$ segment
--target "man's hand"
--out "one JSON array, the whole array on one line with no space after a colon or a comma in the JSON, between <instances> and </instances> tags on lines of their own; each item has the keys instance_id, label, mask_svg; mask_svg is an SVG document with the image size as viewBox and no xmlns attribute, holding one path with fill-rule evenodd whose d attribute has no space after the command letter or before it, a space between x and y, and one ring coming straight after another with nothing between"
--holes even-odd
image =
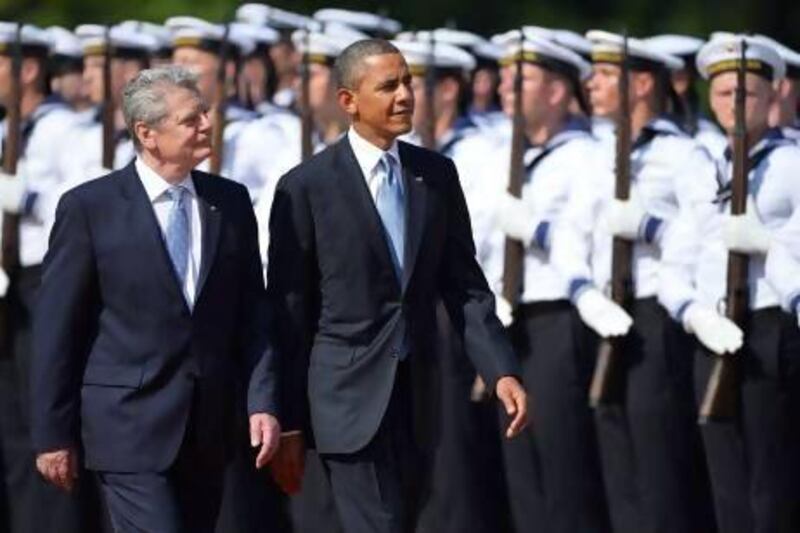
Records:
<instances>
[{"instance_id":1,"label":"man's hand","mask_svg":"<svg viewBox=\"0 0 800 533\"><path fill-rule=\"evenodd\" d=\"M609 205L608 216L608 228L610 233L614 236L633 241L638 239L641 226L646 214L637 196L632 195L629 200L612 199Z\"/></svg>"},{"instance_id":2,"label":"man's hand","mask_svg":"<svg viewBox=\"0 0 800 533\"><path fill-rule=\"evenodd\" d=\"M527 205L520 199L513 196L505 192L500 202L496 213L498 224L502 232L512 239L519 240L523 245L528 246L533 238L536 228L536 223Z\"/></svg>"},{"instance_id":3,"label":"man's hand","mask_svg":"<svg viewBox=\"0 0 800 533\"><path fill-rule=\"evenodd\" d=\"M305 456L306 450L302 433L298 432L292 432L281 436L281 443L278 451L274 457L270 465L270 469L274 479L282 491L290 495L299 492L301 488L305 464Z\"/></svg>"},{"instance_id":4,"label":"man's hand","mask_svg":"<svg viewBox=\"0 0 800 533\"><path fill-rule=\"evenodd\" d=\"M63 449L54 451L41 453L37 455L36 462L37 469L46 481L67 492L71 492L74 486L74 483L78 476L78 468L77 453L71 449Z\"/></svg>"},{"instance_id":5,"label":"man's hand","mask_svg":"<svg viewBox=\"0 0 800 533\"><path fill-rule=\"evenodd\" d=\"M275 417L266 413L256 413L249 416L251 445L254 448L260 447L255 464L256 468L259 469L266 465L278 449L280 442L279 438L281 431L278 421Z\"/></svg>"},{"instance_id":6,"label":"man's hand","mask_svg":"<svg viewBox=\"0 0 800 533\"><path fill-rule=\"evenodd\" d=\"M769 230L764 226L755 210L755 205L749 201L747 209L744 215L737 215L725 214L723 222L723 238L725 246L728 250L750 255L766 255L771 243L771 236Z\"/></svg>"},{"instance_id":7,"label":"man's hand","mask_svg":"<svg viewBox=\"0 0 800 533\"><path fill-rule=\"evenodd\" d=\"M504 376L498 380L495 388L497 397L502 403L508 415L513 418L506 432L506 437L510 439L516 436L524 429L527 424L527 395L523 387L515 377L509 376Z\"/></svg>"}]
</instances>

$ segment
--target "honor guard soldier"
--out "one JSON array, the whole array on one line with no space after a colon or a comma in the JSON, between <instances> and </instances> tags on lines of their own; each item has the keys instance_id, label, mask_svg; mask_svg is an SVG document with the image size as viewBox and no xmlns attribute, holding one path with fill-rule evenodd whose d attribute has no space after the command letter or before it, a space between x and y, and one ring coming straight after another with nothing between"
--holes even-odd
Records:
<instances>
[{"instance_id":1,"label":"honor guard soldier","mask_svg":"<svg viewBox=\"0 0 800 533\"><path fill-rule=\"evenodd\" d=\"M221 146L213 148L219 163L218 173L232 179L238 179L233 174L233 165L238 139L247 124L257 117L256 113L246 108L235 93L239 62L255 48L254 42L243 29L244 23L233 22L226 25L216 24L191 16L176 16L165 20L165 26L172 31L173 63L192 69L198 76L198 84L204 99L210 107L213 128L222 128ZM201 164L199 170L210 167L213 156Z\"/></svg>"},{"instance_id":2,"label":"honor guard soldier","mask_svg":"<svg viewBox=\"0 0 800 533\"><path fill-rule=\"evenodd\" d=\"M236 20L255 25L266 25L279 31L280 35L279 41L271 46L269 52L275 72L275 90L271 101L277 106L288 109L296 106L296 81L298 77L298 57L291 38L293 32L299 29L304 29L314 27L314 21L310 17L259 3L246 3L236 9Z\"/></svg>"},{"instance_id":3,"label":"honor guard soldier","mask_svg":"<svg viewBox=\"0 0 800 533\"><path fill-rule=\"evenodd\" d=\"M251 123L242 133L237 151L233 169L234 179L247 176L247 186L256 205L256 212L260 230L260 245L266 262L266 252L269 242L268 225L275 185L281 176L302 161L302 135L301 120L295 115L280 110L263 116ZM309 72L308 91L312 149L316 151L339 138L346 124L344 115L336 102L335 83L332 73L332 65L339 53L351 43L367 37L359 31L340 25L330 25L318 31L297 30L292 37L296 50L307 58Z\"/></svg>"},{"instance_id":4,"label":"honor guard soldier","mask_svg":"<svg viewBox=\"0 0 800 533\"><path fill-rule=\"evenodd\" d=\"M676 108L672 110L672 114L677 118L681 126L702 145L707 148L715 160L722 157L727 142L719 126L703 114L700 108L700 97L697 85L699 76L695 67L696 54L706 41L698 38L684 35L666 34L643 39L652 49L678 57L684 62L683 68L671 71L671 83L676 96Z\"/></svg>"},{"instance_id":5,"label":"honor guard soldier","mask_svg":"<svg viewBox=\"0 0 800 533\"><path fill-rule=\"evenodd\" d=\"M593 44L593 75L588 84L593 113L616 121L621 132L630 131L630 137L618 137L617 164L607 163L617 171L617 191L622 181L630 185L629 201L614 199L614 179L600 169L592 174L600 181L571 191L559 233L554 237L552 254L566 276L570 297L585 323L601 336L603 345L613 347L617 373L612 394L593 397L605 485L613 528L615 532L691 531L694 526L707 512L703 505L702 466L692 462L698 456L690 363L685 356L689 339L657 302L662 237L680 210L691 205L695 184L715 184L715 167L709 153L666 116L670 71L683 67L680 59L653 50L641 41L602 31L590 31L586 36ZM611 281L622 277L620 271L630 270L629 281L620 285L630 294L621 299L634 322L629 332L623 336L630 323L617 307L611 308L602 292ZM630 251L630 255L617 252L622 246L612 245L612 238ZM629 89L622 95L620 85Z\"/></svg>"},{"instance_id":6,"label":"honor guard soldier","mask_svg":"<svg viewBox=\"0 0 800 533\"><path fill-rule=\"evenodd\" d=\"M800 149L769 124L770 109L777 97L775 89L785 73L785 64L777 50L757 39L734 34L714 38L697 53L697 68L710 82L710 106L732 143L720 165L717 195L699 197L694 210L684 212L664 246L660 299L700 344L694 359L701 410L702 432L712 485L717 520L720 533L766 531L787 533L800 530L800 496L796 486L800 477L800 373L800 332L797 321L798 270L796 261L800 231L800 191L796 170L800 165ZM706 384L717 365L734 365L733 380L718 383L727 400L706 411ZM735 203L745 206L744 214L730 214ZM745 270L733 270L734 263L743 257ZM739 76L744 80L738 103L736 98ZM745 65L741 72L743 49Z\"/></svg>"},{"instance_id":7,"label":"honor guard soldier","mask_svg":"<svg viewBox=\"0 0 800 533\"><path fill-rule=\"evenodd\" d=\"M800 91L800 53L766 36L758 35L754 37L774 48L780 54L786 65L786 73L784 78L776 83L777 97L770 111L770 126L781 128L783 135L800 143Z\"/></svg>"},{"instance_id":8,"label":"honor guard soldier","mask_svg":"<svg viewBox=\"0 0 800 533\"><path fill-rule=\"evenodd\" d=\"M570 303L567 283L551 261L552 229L558 225L571 188L591 187L594 174L603 170L601 146L591 135L588 122L570 114L570 107L591 72L590 64L572 51L540 36L536 31L514 30L504 36L505 48L500 89L504 111L512 117L516 98L520 98L524 140L524 179L520 198L504 192L496 213L497 222L505 237L522 243L524 249L522 289L518 300L504 304L515 309L512 337L523 366L523 378L529 389L534 406L531 427L518 440L505 442L506 464L514 521L517 531L529 529L533 523L544 522L552 532L609 531L596 438L587 396L594 354L582 322ZM618 318L617 333L624 333L630 325L630 318L610 301L605 301L608 315ZM522 79L519 94L514 90L518 67Z\"/></svg>"},{"instance_id":9,"label":"honor guard soldier","mask_svg":"<svg viewBox=\"0 0 800 533\"><path fill-rule=\"evenodd\" d=\"M483 383L476 388L476 369L464 355L463 347L456 339L449 319L441 307L437 311L439 326L438 349L441 375L442 425L432 476L432 491L420 526L436 532L495 531L507 518L503 476L497 465L503 460L497 439L498 425L495 407L483 401ZM412 118L413 132L408 138L410 142L427 145L452 160L456 167L469 211L478 262L483 270L488 270L493 236L493 202L503 185L496 175L497 167L492 165L500 146L495 134L476 125L468 114L470 74L477 64L473 55L452 43L474 41L469 35L436 30L417 33L392 42L404 57L410 73L415 105Z\"/></svg>"},{"instance_id":10,"label":"honor guard soldier","mask_svg":"<svg viewBox=\"0 0 800 533\"><path fill-rule=\"evenodd\" d=\"M134 147L125 124L121 106L122 88L142 70L148 67L151 54L156 50L157 42L152 36L130 28L124 28L118 25L107 28L101 25L86 24L76 27L76 35L80 38L83 51L83 79L89 99L95 107L92 120L78 125L69 133L82 149L75 150L76 144L70 143L58 149L58 164L66 189L110 172L111 168L107 169L103 161L104 141L104 107L111 106L111 139L113 154L111 165L114 169L122 168L134 158ZM108 74L110 79L110 92L105 90L106 59L111 61Z\"/></svg>"},{"instance_id":11,"label":"honor guard soldier","mask_svg":"<svg viewBox=\"0 0 800 533\"><path fill-rule=\"evenodd\" d=\"M62 27L53 26L46 29L51 43L49 59L50 89L52 94L60 97L75 111L79 113L89 121L94 115L94 111L83 82L83 52L80 40L74 33Z\"/></svg>"},{"instance_id":12,"label":"honor guard soldier","mask_svg":"<svg viewBox=\"0 0 800 533\"><path fill-rule=\"evenodd\" d=\"M414 40L424 42L432 41L437 45L442 43L458 47L470 54L474 60L474 66L469 69L468 88L461 97L466 110L459 119L482 129L482 133L492 133L499 125L506 125L508 121L500 107L498 91L499 81L499 61L502 55L502 47L475 33L447 28L439 28L431 31L413 32L404 32L397 36L398 41Z\"/></svg>"},{"instance_id":13,"label":"honor guard soldier","mask_svg":"<svg viewBox=\"0 0 800 533\"><path fill-rule=\"evenodd\" d=\"M70 140L69 132L78 118L61 97L49 95L47 65L52 42L44 30L28 25L21 26L18 39L16 23L0 22L0 105L9 110L18 106L20 122L12 125L8 115L0 124L3 140L3 158L13 157L17 162L15 175L0 174L0 215L18 217L18 232L10 238L18 243L11 258L3 257L3 264L13 260L9 286L0 287L0 295L8 320L3 322L4 344L0 349L0 451L2 461L0 494L8 501L0 503L0 508L8 509L8 523L0 523L0 530L12 532L74 532L95 531L99 511L90 505L91 479L83 471L74 490L69 496L48 486L35 470L35 456L31 441L29 420L30 400L28 381L32 348L31 320L40 281L41 264L47 247L47 241L62 183L57 167L55 145ZM17 154L9 154L12 134L19 141ZM8 252L10 243L3 242L3 249ZM19 88L15 98L12 89ZM19 66L18 75L14 63Z\"/></svg>"}]
</instances>

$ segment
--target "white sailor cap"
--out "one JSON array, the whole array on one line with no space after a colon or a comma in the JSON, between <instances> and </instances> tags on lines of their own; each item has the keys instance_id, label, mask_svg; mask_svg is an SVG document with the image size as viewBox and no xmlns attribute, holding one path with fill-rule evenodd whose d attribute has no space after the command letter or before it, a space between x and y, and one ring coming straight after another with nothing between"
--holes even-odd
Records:
<instances>
[{"instance_id":1,"label":"white sailor cap","mask_svg":"<svg viewBox=\"0 0 800 533\"><path fill-rule=\"evenodd\" d=\"M437 43L443 43L452 45L463 49L472 54L476 59L479 66L489 63L495 64L502 56L503 51L501 47L489 41L483 37L475 33L466 31L447 28L439 28L431 31L405 32L397 37L398 40L409 40L428 41L432 40Z\"/></svg>"},{"instance_id":2,"label":"white sailor cap","mask_svg":"<svg viewBox=\"0 0 800 533\"><path fill-rule=\"evenodd\" d=\"M706 42L702 39L694 36L673 34L664 34L642 39L646 44L654 50L666 54L688 59L696 55L699 50ZM688 67L691 65L684 65Z\"/></svg>"},{"instance_id":3,"label":"white sailor cap","mask_svg":"<svg viewBox=\"0 0 800 533\"><path fill-rule=\"evenodd\" d=\"M513 64L518 60L538 65L546 69L563 75L572 80L578 81L587 79L591 73L591 65L577 53L570 49L543 37L535 31L528 31L512 30L504 34L496 36L493 39L496 44L503 46L504 52L503 57L500 62L504 66Z\"/></svg>"},{"instance_id":4,"label":"white sailor cap","mask_svg":"<svg viewBox=\"0 0 800 533\"><path fill-rule=\"evenodd\" d=\"M769 80L776 80L784 77L786 69L785 63L778 51L772 46L751 36L721 33L713 34L711 40L702 47L698 53L696 61L697 69L704 78L709 79L723 72L736 71L741 63L742 42L746 42L745 59L745 66L747 71L761 76Z\"/></svg>"},{"instance_id":5,"label":"white sailor cap","mask_svg":"<svg viewBox=\"0 0 800 533\"><path fill-rule=\"evenodd\" d=\"M640 70L651 71L664 69L673 70L678 70L684 67L684 61L678 57L658 51L640 39L628 37L627 41L628 49L628 66L633 70ZM597 63L604 63L621 64L623 59L623 49L625 37L621 35L601 30L591 30L586 33L586 37L592 44L592 62Z\"/></svg>"},{"instance_id":6,"label":"white sailor cap","mask_svg":"<svg viewBox=\"0 0 800 533\"><path fill-rule=\"evenodd\" d=\"M292 35L292 40L296 48L300 53L307 54L307 58L310 63L320 64L330 66L346 47L355 42L367 38L367 35L351 28L344 28L337 25L333 27L327 27L322 31L295 30Z\"/></svg>"},{"instance_id":7,"label":"white sailor cap","mask_svg":"<svg viewBox=\"0 0 800 533\"><path fill-rule=\"evenodd\" d=\"M583 36L570 30L547 28L539 26L523 26L523 32L527 35L535 35L551 41L578 54L587 61L591 59L592 45L590 41Z\"/></svg>"},{"instance_id":8,"label":"white sailor cap","mask_svg":"<svg viewBox=\"0 0 800 533\"><path fill-rule=\"evenodd\" d=\"M172 33L172 44L174 48L183 47L193 47L217 54L221 52L223 41L226 36L226 25L212 23L196 17L188 16L175 16L167 19L164 24ZM233 51L243 56L251 54L255 47L255 42L248 34L247 30L242 27L246 25L239 22L228 23L227 32L227 41Z\"/></svg>"},{"instance_id":9,"label":"white sailor cap","mask_svg":"<svg viewBox=\"0 0 800 533\"><path fill-rule=\"evenodd\" d=\"M800 54L768 36L757 34L753 36L753 38L771 46L780 54L786 65L785 77L795 80L800 80Z\"/></svg>"},{"instance_id":10,"label":"white sailor cap","mask_svg":"<svg viewBox=\"0 0 800 533\"><path fill-rule=\"evenodd\" d=\"M237 8L236 13L236 17L238 21L257 25L267 25L284 32L304 28L310 27L313 21L310 17L259 3L246 3Z\"/></svg>"},{"instance_id":11,"label":"white sailor cap","mask_svg":"<svg viewBox=\"0 0 800 533\"><path fill-rule=\"evenodd\" d=\"M150 35L156 40L157 48L153 54L163 57L167 57L171 54L172 46L171 32L164 26L150 22L134 20L126 20L117 25L118 27L130 30L134 32L141 32Z\"/></svg>"},{"instance_id":12,"label":"white sailor cap","mask_svg":"<svg viewBox=\"0 0 800 533\"><path fill-rule=\"evenodd\" d=\"M246 23L233 23L233 29L254 43L254 49L264 49L280 41L281 36L277 30L265 25L257 25Z\"/></svg>"},{"instance_id":13,"label":"white sailor cap","mask_svg":"<svg viewBox=\"0 0 800 533\"><path fill-rule=\"evenodd\" d=\"M134 30L128 27L112 26L108 31L106 26L95 24L82 24L75 29L75 33L80 40L84 56L101 55L106 53L107 41L107 33L111 43L111 52L114 57L142 59L146 58L158 48L158 43L152 35Z\"/></svg>"},{"instance_id":14,"label":"white sailor cap","mask_svg":"<svg viewBox=\"0 0 800 533\"><path fill-rule=\"evenodd\" d=\"M20 39L21 51L23 55L47 55L50 48L50 40L46 31L33 25L23 24L20 33ZM17 32L18 24L14 22L3 22L0 22L0 54L8 55L14 52L17 36Z\"/></svg>"},{"instance_id":15,"label":"white sailor cap","mask_svg":"<svg viewBox=\"0 0 800 533\"><path fill-rule=\"evenodd\" d=\"M83 58L83 52L80 40L74 33L67 29L59 26L51 26L45 30L50 40L50 52L51 56L66 58L79 59Z\"/></svg>"},{"instance_id":16,"label":"white sailor cap","mask_svg":"<svg viewBox=\"0 0 800 533\"><path fill-rule=\"evenodd\" d=\"M473 70L476 64L475 58L471 54L460 48L451 44L418 40L405 40L401 41L392 41L404 57L412 75L419 76L424 76L429 66L433 66L437 70L448 70L466 72Z\"/></svg>"},{"instance_id":17,"label":"white sailor cap","mask_svg":"<svg viewBox=\"0 0 800 533\"><path fill-rule=\"evenodd\" d=\"M401 25L398 21L371 13L331 8L317 10L313 15L314 19L324 24L333 23L333 22L347 25L371 35L380 36L389 36L397 34L401 29Z\"/></svg>"}]
</instances>

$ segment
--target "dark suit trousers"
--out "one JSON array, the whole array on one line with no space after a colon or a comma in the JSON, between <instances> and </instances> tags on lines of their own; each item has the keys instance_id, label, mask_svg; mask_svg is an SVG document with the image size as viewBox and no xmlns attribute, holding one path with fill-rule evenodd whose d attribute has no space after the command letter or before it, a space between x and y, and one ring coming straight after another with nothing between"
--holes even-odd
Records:
<instances>
[{"instance_id":1,"label":"dark suit trousers","mask_svg":"<svg viewBox=\"0 0 800 533\"><path fill-rule=\"evenodd\" d=\"M174 464L166 472L147 472L127 473L97 472L101 488L116 533L210 533L214 532L222 497L225 461L208 459L204 453L201 438L216 438L212 435L197 435L191 415L184 439Z\"/></svg>"},{"instance_id":2,"label":"dark suit trousers","mask_svg":"<svg viewBox=\"0 0 800 533\"><path fill-rule=\"evenodd\" d=\"M429 466L415 442L411 414L411 397L408 361L399 363L394 387L387 411L376 434L367 446L353 454L322 454L321 458L330 481L337 510L344 530L348 533L410 533L414 530L429 475Z\"/></svg>"},{"instance_id":3,"label":"dark suit trousers","mask_svg":"<svg viewBox=\"0 0 800 533\"><path fill-rule=\"evenodd\" d=\"M800 335L795 318L775 308L755 311L745 326L745 348L737 355L741 380L738 418L728 421L715 421L703 426L702 433L712 482L716 514L720 533L787 533L800 531ZM701 399L714 361L703 349L698 349L695 359L697 397Z\"/></svg>"},{"instance_id":4,"label":"dark suit trousers","mask_svg":"<svg viewBox=\"0 0 800 533\"><path fill-rule=\"evenodd\" d=\"M608 500L614 531L620 533L706 533L714 530L699 436L693 397L691 356L693 344L677 323L671 320L654 298L636 300L630 309L635 322L628 337L624 357L624 376L620 390L620 403L600 406L596 411L596 420Z\"/></svg>"},{"instance_id":5,"label":"dark suit trousers","mask_svg":"<svg viewBox=\"0 0 800 533\"><path fill-rule=\"evenodd\" d=\"M12 318L10 346L0 347L0 464L0 475L0 498L6 499L0 506L0 531L15 533L49 533L55 531L62 533L76 532L85 533L100 531L102 519L96 485L85 470L80 473L76 490L67 494L44 481L35 468L35 456L30 437L29 413L30 409L28 380L32 347L31 320L40 282L40 267L28 267L20 270L8 295ZM9 516L2 516L4 506Z\"/></svg>"}]
</instances>

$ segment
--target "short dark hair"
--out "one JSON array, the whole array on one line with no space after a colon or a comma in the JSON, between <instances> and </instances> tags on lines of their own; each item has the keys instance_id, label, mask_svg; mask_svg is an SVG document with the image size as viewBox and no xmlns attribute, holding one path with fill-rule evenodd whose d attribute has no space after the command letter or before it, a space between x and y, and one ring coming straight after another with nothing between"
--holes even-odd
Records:
<instances>
[{"instance_id":1,"label":"short dark hair","mask_svg":"<svg viewBox=\"0 0 800 533\"><path fill-rule=\"evenodd\" d=\"M353 89L357 87L361 80L363 72L363 62L368 58L376 55L395 54L400 54L399 50L387 40L375 38L371 38L358 41L345 48L336 60L333 67L334 77L337 88L342 88Z\"/></svg>"}]
</instances>

